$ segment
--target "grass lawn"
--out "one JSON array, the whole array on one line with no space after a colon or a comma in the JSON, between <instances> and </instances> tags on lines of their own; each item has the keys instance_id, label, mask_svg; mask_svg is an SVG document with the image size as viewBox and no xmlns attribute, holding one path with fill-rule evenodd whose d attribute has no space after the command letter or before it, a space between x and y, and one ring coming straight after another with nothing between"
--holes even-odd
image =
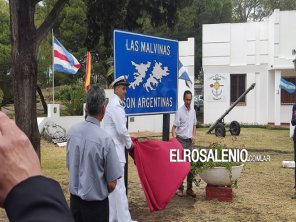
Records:
<instances>
[{"instance_id":1,"label":"grass lawn","mask_svg":"<svg viewBox=\"0 0 296 222\"><path fill-rule=\"evenodd\" d=\"M256 128L242 128L240 136L231 136L229 132L226 133L226 137L223 138L214 136L213 134L206 134L207 128L198 128L196 138L198 146L208 147L211 143L217 142L225 145L230 148L235 148L233 147L242 148L246 148L249 150L270 150L282 152L293 152L293 145L292 141L289 137L289 130L279 130Z\"/></svg>"},{"instance_id":2,"label":"grass lawn","mask_svg":"<svg viewBox=\"0 0 296 222\"><path fill-rule=\"evenodd\" d=\"M197 146L207 147L214 142L225 144L229 147L237 147L246 148L250 153L267 154L271 156L271 162L252 162L245 165L243 172L238 181L238 189L233 189L234 198L232 203L205 200L205 188L206 184L203 181L199 187L193 187L198 197L194 199L186 196L182 197L175 196L164 211L150 213L139 180L136 169L131 159L129 159L129 201L130 209L133 219L143 222L161 222L180 221L184 222L195 221L296 221L296 213L295 209L296 201L291 199L290 196L293 192L294 180L294 169L285 169L281 167L281 160L293 160L293 145L288 130L274 130L255 128L243 128L240 136L234 138L228 134L225 138L217 138L213 135L209 135L205 134L207 129L201 128L197 128ZM65 148L59 148L45 141L42 141L42 170L44 175L51 177L59 181L67 199L69 199L68 184L68 175L65 162ZM4 210L0 210L0 221L7 221ZM134 136L142 136L139 134L134 134Z\"/></svg>"}]
</instances>

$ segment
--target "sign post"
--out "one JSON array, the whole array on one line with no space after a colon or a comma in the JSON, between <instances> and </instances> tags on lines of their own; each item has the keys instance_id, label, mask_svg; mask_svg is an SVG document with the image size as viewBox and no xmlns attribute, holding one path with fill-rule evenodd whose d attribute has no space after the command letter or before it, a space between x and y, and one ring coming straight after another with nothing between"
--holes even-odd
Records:
<instances>
[{"instance_id":1,"label":"sign post","mask_svg":"<svg viewBox=\"0 0 296 222\"><path fill-rule=\"evenodd\" d=\"M166 114L168 113L164 114L163 115L163 126L162 139L163 141L167 141L169 140L170 124L170 114Z\"/></svg>"},{"instance_id":2,"label":"sign post","mask_svg":"<svg viewBox=\"0 0 296 222\"><path fill-rule=\"evenodd\" d=\"M177 101L178 99L178 41L151 36L116 30L115 29L114 34L114 79L120 76L125 76L127 80L130 84L127 88L127 92L125 100L125 111L128 116L144 115L163 114L163 140L169 140L170 114L176 112L178 105ZM127 172L128 164L125 165L125 183L127 191Z\"/></svg>"}]
</instances>

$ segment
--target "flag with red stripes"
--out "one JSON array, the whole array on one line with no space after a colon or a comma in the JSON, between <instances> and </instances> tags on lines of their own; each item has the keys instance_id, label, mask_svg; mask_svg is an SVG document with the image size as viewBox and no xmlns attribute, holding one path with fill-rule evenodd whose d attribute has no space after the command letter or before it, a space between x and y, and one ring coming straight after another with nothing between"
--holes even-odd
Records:
<instances>
[{"instance_id":1,"label":"flag with red stripes","mask_svg":"<svg viewBox=\"0 0 296 222\"><path fill-rule=\"evenodd\" d=\"M53 43L54 55L54 71L59 72L60 72L71 74L76 74L80 67L81 66L77 59L63 47L63 45L54 37Z\"/></svg>"}]
</instances>

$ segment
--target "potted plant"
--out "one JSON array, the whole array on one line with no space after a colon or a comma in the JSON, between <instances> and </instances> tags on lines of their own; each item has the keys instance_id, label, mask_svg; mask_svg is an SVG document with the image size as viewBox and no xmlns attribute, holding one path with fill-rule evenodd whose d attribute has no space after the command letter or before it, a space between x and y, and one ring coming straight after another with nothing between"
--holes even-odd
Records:
<instances>
[{"instance_id":1,"label":"potted plant","mask_svg":"<svg viewBox=\"0 0 296 222\"><path fill-rule=\"evenodd\" d=\"M192 169L193 175L199 174L202 180L208 184L206 185L221 187L225 186L232 187L237 187L237 180L241 173L243 169L244 164L240 162L226 162L206 161L192 162ZM227 149L226 146L222 146L221 144L214 143L216 144L212 144L208 152L212 151L212 152L216 153L216 157L221 160L222 154L223 149Z\"/></svg>"}]
</instances>

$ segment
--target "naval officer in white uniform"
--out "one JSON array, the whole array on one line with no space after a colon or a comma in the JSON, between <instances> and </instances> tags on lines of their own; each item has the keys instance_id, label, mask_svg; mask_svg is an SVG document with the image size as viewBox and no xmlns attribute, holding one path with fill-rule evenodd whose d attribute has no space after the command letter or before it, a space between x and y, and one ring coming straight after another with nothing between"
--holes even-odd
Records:
<instances>
[{"instance_id":1,"label":"naval officer in white uniform","mask_svg":"<svg viewBox=\"0 0 296 222\"><path fill-rule=\"evenodd\" d=\"M126 80L124 76L120 76L113 81L112 85L114 88L114 96L110 100L107 106L106 111L104 122L104 127L107 132L113 138L120 163L122 167L123 171L126 163L125 153L125 149L129 150L134 147L132 142L126 126L126 114L123 105L123 101L125 97L126 93L126 88L129 84ZM132 221L128 206L128 202L126 194L126 188L124 182L124 174L118 181L117 179L117 185L115 189L109 196L109 222L130 222Z\"/></svg>"}]
</instances>

